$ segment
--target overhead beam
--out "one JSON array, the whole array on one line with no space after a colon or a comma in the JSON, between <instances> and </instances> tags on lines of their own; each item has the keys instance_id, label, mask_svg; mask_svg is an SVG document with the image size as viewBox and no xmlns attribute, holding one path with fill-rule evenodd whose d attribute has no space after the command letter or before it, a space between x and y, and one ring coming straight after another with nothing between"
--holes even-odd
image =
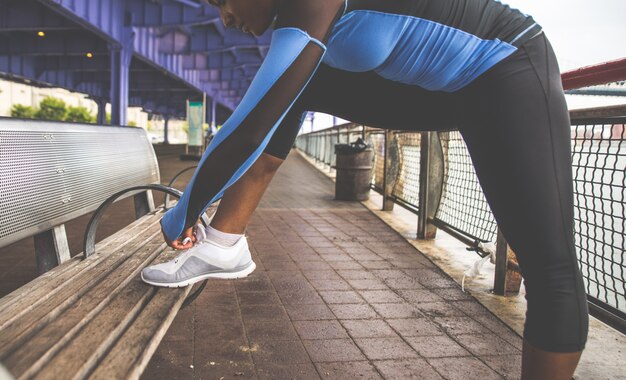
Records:
<instances>
[{"instance_id":1,"label":"overhead beam","mask_svg":"<svg viewBox=\"0 0 626 380\"><path fill-rule=\"evenodd\" d=\"M91 0L87 1L67 0L39 0L37 1L71 21L96 34L109 42L114 43L122 44L131 26L130 22L131 18L131 14L127 12L124 0Z\"/></svg>"},{"instance_id":2,"label":"overhead beam","mask_svg":"<svg viewBox=\"0 0 626 380\"><path fill-rule=\"evenodd\" d=\"M55 30L71 30L80 29L77 25L71 22L33 0L2 0L2 10L0 13L0 32L34 32L43 31L47 32Z\"/></svg>"},{"instance_id":3,"label":"overhead beam","mask_svg":"<svg viewBox=\"0 0 626 380\"><path fill-rule=\"evenodd\" d=\"M7 55L18 56L86 56L90 52L92 56L103 55L108 55L108 49L106 43L100 39L87 33L55 33L42 38L35 35L20 33L13 33L9 36L0 34L0 52Z\"/></svg>"},{"instance_id":4,"label":"overhead beam","mask_svg":"<svg viewBox=\"0 0 626 380\"><path fill-rule=\"evenodd\" d=\"M186 26L207 24L219 21L219 13L216 8L208 5L197 4L193 5L189 2L173 1L163 0L159 1L132 0L127 2L127 10L133 15L132 20L132 26L137 27L150 27L177 26L186 25Z\"/></svg>"},{"instance_id":5,"label":"overhead beam","mask_svg":"<svg viewBox=\"0 0 626 380\"><path fill-rule=\"evenodd\" d=\"M246 51L238 52L230 50L210 55L200 54L195 54L183 56L183 68L187 70L204 70L228 68L234 66L239 66L245 64L250 64L261 65L262 59L254 52Z\"/></svg>"}]
</instances>

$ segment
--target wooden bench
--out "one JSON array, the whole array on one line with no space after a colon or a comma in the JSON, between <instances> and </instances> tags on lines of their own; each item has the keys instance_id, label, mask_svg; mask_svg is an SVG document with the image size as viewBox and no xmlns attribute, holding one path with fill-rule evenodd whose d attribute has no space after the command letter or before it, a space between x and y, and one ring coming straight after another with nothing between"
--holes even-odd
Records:
<instances>
[{"instance_id":1,"label":"wooden bench","mask_svg":"<svg viewBox=\"0 0 626 380\"><path fill-rule=\"evenodd\" d=\"M146 265L171 259L177 254L163 242L159 224L164 208L154 208L151 190L159 190L178 197L181 193L161 185L156 157L145 132L139 128L110 127L61 123L0 119L0 193L2 198L0 220L0 248L29 236L35 236L38 266L44 274L0 300L0 367L16 378L41 378L54 379L87 378L115 379L138 378L179 310L192 288L165 289L148 286L141 281L139 273ZM137 220L119 232L95 244L96 225L109 203L130 196L134 197ZM70 259L63 223L96 210L85 234L85 252Z\"/></svg>"}]
</instances>

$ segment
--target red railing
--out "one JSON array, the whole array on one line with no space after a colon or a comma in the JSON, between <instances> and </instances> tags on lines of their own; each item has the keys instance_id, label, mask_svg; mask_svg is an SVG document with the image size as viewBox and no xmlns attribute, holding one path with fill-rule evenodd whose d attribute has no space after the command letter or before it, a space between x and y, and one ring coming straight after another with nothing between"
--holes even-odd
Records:
<instances>
[{"instance_id":1,"label":"red railing","mask_svg":"<svg viewBox=\"0 0 626 380\"><path fill-rule=\"evenodd\" d=\"M626 80L626 58L622 58L617 60L581 68L563 73L562 74L562 81L564 90L570 90L585 87L610 83Z\"/></svg>"}]
</instances>

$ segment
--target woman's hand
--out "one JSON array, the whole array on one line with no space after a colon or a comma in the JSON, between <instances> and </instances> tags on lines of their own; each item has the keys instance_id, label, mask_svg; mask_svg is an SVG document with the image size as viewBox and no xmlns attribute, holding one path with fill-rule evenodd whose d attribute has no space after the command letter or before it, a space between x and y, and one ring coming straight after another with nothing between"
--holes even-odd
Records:
<instances>
[{"instance_id":1,"label":"woman's hand","mask_svg":"<svg viewBox=\"0 0 626 380\"><path fill-rule=\"evenodd\" d=\"M196 243L197 239L194 233L194 227L192 226L184 231L179 238L173 241L169 241L165 235L161 226L161 231L163 235L164 239L168 246L173 248L177 250L183 250L191 248Z\"/></svg>"}]
</instances>

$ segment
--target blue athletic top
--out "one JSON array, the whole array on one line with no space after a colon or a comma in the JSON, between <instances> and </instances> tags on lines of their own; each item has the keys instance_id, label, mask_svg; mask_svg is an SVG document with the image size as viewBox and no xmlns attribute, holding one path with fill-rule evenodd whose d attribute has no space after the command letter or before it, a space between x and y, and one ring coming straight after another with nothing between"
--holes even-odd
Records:
<instances>
[{"instance_id":1,"label":"blue athletic top","mask_svg":"<svg viewBox=\"0 0 626 380\"><path fill-rule=\"evenodd\" d=\"M422 87L428 90L452 92L461 89L490 68L514 52L518 47L542 30L532 18L495 0L288 0L277 11L275 29L267 56L238 107L220 130L205 152L193 177L177 205L164 215L161 224L168 240L175 240L186 228L191 227L206 208L222 196L224 191L242 176L262 153L275 130L307 84L321 62L338 69L356 72L371 71L389 80Z\"/></svg>"}]
</instances>

